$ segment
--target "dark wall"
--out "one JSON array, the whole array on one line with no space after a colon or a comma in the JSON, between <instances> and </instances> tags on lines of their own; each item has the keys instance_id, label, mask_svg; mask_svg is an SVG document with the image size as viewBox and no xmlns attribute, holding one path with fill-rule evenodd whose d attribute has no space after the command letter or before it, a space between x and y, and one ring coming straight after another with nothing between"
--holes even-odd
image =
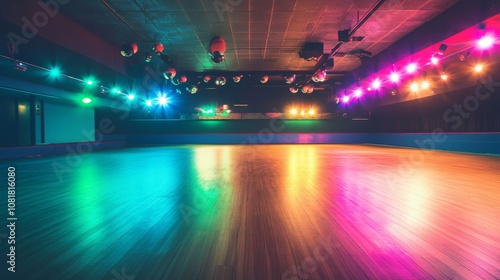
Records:
<instances>
[{"instance_id":1,"label":"dark wall","mask_svg":"<svg viewBox=\"0 0 500 280\"><path fill-rule=\"evenodd\" d=\"M0 134L0 147L25 146L30 145L32 141L31 122L31 111L29 96L15 96L5 95L0 98L0 127L2 130ZM0 94L6 94L1 92L0 92Z\"/></svg>"},{"instance_id":2,"label":"dark wall","mask_svg":"<svg viewBox=\"0 0 500 280\"><path fill-rule=\"evenodd\" d=\"M0 100L0 126L2 131L0 134L0 146L5 147L16 146L17 138L16 133L16 102L14 98L1 97Z\"/></svg>"},{"instance_id":3,"label":"dark wall","mask_svg":"<svg viewBox=\"0 0 500 280\"><path fill-rule=\"evenodd\" d=\"M120 134L197 134L220 133L258 133L264 131L276 133L324 133L337 132L342 133L365 132L372 132L370 121L352 121L348 120L344 121L326 120L281 120L277 119L273 120L268 119L266 120L197 120L189 121L173 120L151 121L130 121L125 130L116 130Z\"/></svg>"},{"instance_id":4,"label":"dark wall","mask_svg":"<svg viewBox=\"0 0 500 280\"><path fill-rule=\"evenodd\" d=\"M264 130L270 130L277 133L298 133L302 132L313 133L346 132L350 133L355 132L373 132L373 124L369 121L335 120L330 119L324 120L283 120L279 119L239 120L176 120L154 119L133 119L133 114L123 111L116 111L109 109L96 108L95 113L95 124L96 128L105 124L111 134L125 135L130 134L195 134L218 133L258 133Z\"/></svg>"},{"instance_id":5,"label":"dark wall","mask_svg":"<svg viewBox=\"0 0 500 280\"><path fill-rule=\"evenodd\" d=\"M62 143L95 141L94 128L94 109L89 106L76 105L67 103L57 103L53 101L41 100L32 95L11 93L13 92L0 89L0 147L23 147L41 144Z\"/></svg>"},{"instance_id":6,"label":"dark wall","mask_svg":"<svg viewBox=\"0 0 500 280\"><path fill-rule=\"evenodd\" d=\"M95 141L94 126L94 108L89 106L68 104L58 103L46 101L44 104L44 127L45 143L48 144L61 143L82 142Z\"/></svg>"},{"instance_id":7,"label":"dark wall","mask_svg":"<svg viewBox=\"0 0 500 280\"><path fill-rule=\"evenodd\" d=\"M492 82L489 86L481 85L474 87L406 102L379 107L372 110L372 119L374 122L374 130L380 132L431 132L436 129L439 129L446 132L500 132L500 83Z\"/></svg>"}]
</instances>

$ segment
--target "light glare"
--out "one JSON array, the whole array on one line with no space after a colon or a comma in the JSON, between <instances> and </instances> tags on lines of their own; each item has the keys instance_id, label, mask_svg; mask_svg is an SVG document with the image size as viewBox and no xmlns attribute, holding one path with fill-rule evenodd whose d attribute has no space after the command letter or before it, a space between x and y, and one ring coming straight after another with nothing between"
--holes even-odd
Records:
<instances>
[{"instance_id":1,"label":"light glare","mask_svg":"<svg viewBox=\"0 0 500 280\"><path fill-rule=\"evenodd\" d=\"M484 69L484 66L482 64L478 64L474 67L474 71L477 73L481 73Z\"/></svg>"},{"instance_id":2,"label":"light glare","mask_svg":"<svg viewBox=\"0 0 500 280\"><path fill-rule=\"evenodd\" d=\"M377 79L372 83L372 87L375 89L379 89L381 87L381 83L379 79Z\"/></svg>"},{"instance_id":3,"label":"light glare","mask_svg":"<svg viewBox=\"0 0 500 280\"><path fill-rule=\"evenodd\" d=\"M390 76L390 80L395 83L397 83L400 79L400 77L398 73L392 73Z\"/></svg>"},{"instance_id":4,"label":"light glare","mask_svg":"<svg viewBox=\"0 0 500 280\"><path fill-rule=\"evenodd\" d=\"M60 76L61 74L61 72L60 68L55 67L51 69L50 72L50 76L54 78L56 78Z\"/></svg>"},{"instance_id":5,"label":"light glare","mask_svg":"<svg viewBox=\"0 0 500 280\"><path fill-rule=\"evenodd\" d=\"M159 97L158 102L158 104L164 106L166 105L168 100L167 100L166 96L162 95L164 96Z\"/></svg>"},{"instance_id":6,"label":"light glare","mask_svg":"<svg viewBox=\"0 0 500 280\"><path fill-rule=\"evenodd\" d=\"M418 84L415 82L413 82L410 87L410 89L414 92L418 91Z\"/></svg>"},{"instance_id":7,"label":"light glare","mask_svg":"<svg viewBox=\"0 0 500 280\"><path fill-rule=\"evenodd\" d=\"M495 40L492 36L488 35L486 35L479 40L477 44L480 49L487 49L492 47L495 41Z\"/></svg>"},{"instance_id":8,"label":"light glare","mask_svg":"<svg viewBox=\"0 0 500 280\"><path fill-rule=\"evenodd\" d=\"M362 93L362 90L360 89L356 89L354 92L354 96L358 98L361 97Z\"/></svg>"},{"instance_id":9,"label":"light glare","mask_svg":"<svg viewBox=\"0 0 500 280\"><path fill-rule=\"evenodd\" d=\"M417 65L414 63L412 63L408 65L406 69L408 73L412 74L412 73L416 72L417 68Z\"/></svg>"}]
</instances>

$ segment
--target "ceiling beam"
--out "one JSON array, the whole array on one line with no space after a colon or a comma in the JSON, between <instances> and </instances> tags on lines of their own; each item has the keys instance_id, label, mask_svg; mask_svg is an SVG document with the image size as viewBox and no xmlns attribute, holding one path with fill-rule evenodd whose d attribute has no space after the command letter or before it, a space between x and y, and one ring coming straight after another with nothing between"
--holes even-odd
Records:
<instances>
[{"instance_id":1,"label":"ceiling beam","mask_svg":"<svg viewBox=\"0 0 500 280\"><path fill-rule=\"evenodd\" d=\"M14 42L16 51L21 51L28 48L31 40L35 37L39 36L54 43L99 63L119 73L126 75L123 58L120 56L118 47L112 45L59 12L60 8L70 0L57 0L51 1L58 4L58 8L44 6L41 1L18 0L20 1L11 1L10 5L5 5L0 12L1 17L19 27L15 30L11 30L8 34L9 41Z\"/></svg>"}]
</instances>

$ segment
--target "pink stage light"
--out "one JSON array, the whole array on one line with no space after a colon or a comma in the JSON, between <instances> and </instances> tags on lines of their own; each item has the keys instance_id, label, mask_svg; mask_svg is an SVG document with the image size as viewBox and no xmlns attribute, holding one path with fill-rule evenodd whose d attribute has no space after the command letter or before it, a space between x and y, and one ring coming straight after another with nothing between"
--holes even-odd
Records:
<instances>
[{"instance_id":1,"label":"pink stage light","mask_svg":"<svg viewBox=\"0 0 500 280\"><path fill-rule=\"evenodd\" d=\"M492 47L495 42L495 38L494 37L490 35L487 35L478 40L477 45L480 49L488 49Z\"/></svg>"},{"instance_id":2,"label":"pink stage light","mask_svg":"<svg viewBox=\"0 0 500 280\"><path fill-rule=\"evenodd\" d=\"M438 58L433 56L430 60L433 65L437 65L439 63L439 59Z\"/></svg>"},{"instance_id":3,"label":"pink stage light","mask_svg":"<svg viewBox=\"0 0 500 280\"><path fill-rule=\"evenodd\" d=\"M363 93L361 89L360 90L359 88L354 91L354 96L358 98L362 96L362 92Z\"/></svg>"},{"instance_id":4,"label":"pink stage light","mask_svg":"<svg viewBox=\"0 0 500 280\"><path fill-rule=\"evenodd\" d=\"M395 83L399 82L400 78L400 75L397 73L393 72L390 76L390 80Z\"/></svg>"},{"instance_id":5,"label":"pink stage light","mask_svg":"<svg viewBox=\"0 0 500 280\"><path fill-rule=\"evenodd\" d=\"M414 63L409 64L406 68L407 72L411 74L415 73L417 69L417 65Z\"/></svg>"},{"instance_id":6,"label":"pink stage light","mask_svg":"<svg viewBox=\"0 0 500 280\"><path fill-rule=\"evenodd\" d=\"M349 96L344 96L342 99L343 103L348 103L350 99Z\"/></svg>"},{"instance_id":7,"label":"pink stage light","mask_svg":"<svg viewBox=\"0 0 500 280\"><path fill-rule=\"evenodd\" d=\"M380 89L381 85L381 83L379 79L375 79L377 80L373 81L372 86L372 88L376 90Z\"/></svg>"}]
</instances>

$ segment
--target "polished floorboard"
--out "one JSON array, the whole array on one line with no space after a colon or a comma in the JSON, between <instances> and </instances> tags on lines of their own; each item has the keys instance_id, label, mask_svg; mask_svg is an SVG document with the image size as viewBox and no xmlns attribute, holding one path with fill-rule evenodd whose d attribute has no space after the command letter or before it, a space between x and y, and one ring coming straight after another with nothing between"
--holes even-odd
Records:
<instances>
[{"instance_id":1,"label":"polished floorboard","mask_svg":"<svg viewBox=\"0 0 500 280\"><path fill-rule=\"evenodd\" d=\"M1 162L1 179L7 183L7 165L15 166L17 183L16 206L16 273L7 273L7 229L3 225L0 231L1 267L0 279L136 279L400 279L500 279L500 157L385 147L346 145L222 145L218 146L186 145L123 149L79 155L38 158ZM7 217L6 183L2 183L0 207L4 222Z\"/></svg>"}]
</instances>

